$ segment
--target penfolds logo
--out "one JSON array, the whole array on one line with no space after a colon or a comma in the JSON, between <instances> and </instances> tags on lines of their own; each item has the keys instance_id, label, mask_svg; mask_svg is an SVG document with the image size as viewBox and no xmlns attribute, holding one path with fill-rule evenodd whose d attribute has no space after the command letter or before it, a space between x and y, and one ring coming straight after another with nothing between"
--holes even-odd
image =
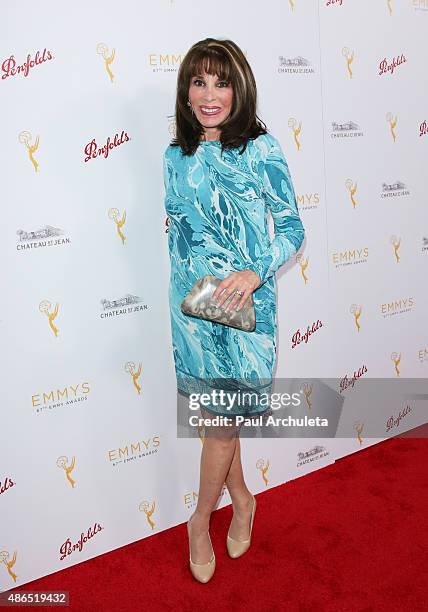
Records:
<instances>
[{"instance_id":1,"label":"penfolds logo","mask_svg":"<svg viewBox=\"0 0 428 612\"><path fill-rule=\"evenodd\" d=\"M411 407L408 405L400 411L397 417L395 417L392 415L389 417L386 423L386 430L387 432L391 430L392 428L397 427L400 425L401 420L411 412Z\"/></svg>"},{"instance_id":2,"label":"penfolds logo","mask_svg":"<svg viewBox=\"0 0 428 612\"><path fill-rule=\"evenodd\" d=\"M300 328L295 332L292 337L292 349L303 341L307 344L309 337L321 327L322 327L322 323L319 319L310 326L308 325L306 332L302 335Z\"/></svg>"},{"instance_id":3,"label":"penfolds logo","mask_svg":"<svg viewBox=\"0 0 428 612\"><path fill-rule=\"evenodd\" d=\"M41 57L39 51L36 52L34 59L31 59L31 54L28 54L26 61L22 64L18 66L13 54L2 62L2 80L3 80L10 76L14 76L21 73L26 77L28 76L30 69L45 62L45 61L53 59L54 56L45 48Z\"/></svg>"},{"instance_id":4,"label":"penfolds logo","mask_svg":"<svg viewBox=\"0 0 428 612\"><path fill-rule=\"evenodd\" d=\"M401 56L394 57L390 63L385 57L380 63L379 66L380 72L379 70L379 75L386 74L388 73L393 74L396 68L401 65L407 61L403 53Z\"/></svg>"},{"instance_id":5,"label":"penfolds logo","mask_svg":"<svg viewBox=\"0 0 428 612\"><path fill-rule=\"evenodd\" d=\"M421 123L420 128L420 133L419 135L420 137L425 135L428 134L428 125L427 121L425 121Z\"/></svg>"},{"instance_id":6,"label":"penfolds logo","mask_svg":"<svg viewBox=\"0 0 428 612\"><path fill-rule=\"evenodd\" d=\"M78 541L73 545L69 537L61 546L60 549L60 560L62 560L67 556L77 550L81 552L85 543L96 534L104 528L96 522L93 526L89 527L86 535L82 532Z\"/></svg>"},{"instance_id":7,"label":"penfolds logo","mask_svg":"<svg viewBox=\"0 0 428 612\"><path fill-rule=\"evenodd\" d=\"M90 159L94 159L100 156L108 157L110 150L130 140L126 132L122 130L120 139L117 133L116 133L112 142L109 136L106 142L100 149L96 142L95 138L90 142L86 145L84 150L86 156L84 160L86 162L90 160Z\"/></svg>"},{"instance_id":8,"label":"penfolds logo","mask_svg":"<svg viewBox=\"0 0 428 612\"><path fill-rule=\"evenodd\" d=\"M7 477L6 477L4 481L0 481L0 494L2 494L4 493L15 485L16 483L13 482L11 478Z\"/></svg>"},{"instance_id":9,"label":"penfolds logo","mask_svg":"<svg viewBox=\"0 0 428 612\"><path fill-rule=\"evenodd\" d=\"M354 387L355 382L364 374L368 371L368 368L364 365L359 368L357 372L354 371L353 375L350 378L346 375L341 379L339 383L340 393L349 387Z\"/></svg>"}]
</instances>

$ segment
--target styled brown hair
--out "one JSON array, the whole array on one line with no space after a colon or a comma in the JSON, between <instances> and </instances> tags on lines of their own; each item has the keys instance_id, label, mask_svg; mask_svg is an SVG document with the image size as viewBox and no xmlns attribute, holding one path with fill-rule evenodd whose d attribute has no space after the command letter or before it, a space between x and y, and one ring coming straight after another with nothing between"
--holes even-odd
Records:
<instances>
[{"instance_id":1,"label":"styled brown hair","mask_svg":"<svg viewBox=\"0 0 428 612\"><path fill-rule=\"evenodd\" d=\"M250 66L240 48L232 40L222 40L211 38L207 38L192 45L186 54L180 66L177 79L177 91L175 109L175 122L176 126L175 138L169 143L173 146L181 146L184 155L190 155L195 152L204 133L204 129L197 119L188 105L190 81L194 76L206 73L217 77L230 83L233 90L233 96L231 112L224 122L220 125L221 131L220 140L223 150L242 146L240 153L244 152L249 140L267 132L265 123L259 119L256 113L257 99L257 91L255 79Z\"/></svg>"}]
</instances>

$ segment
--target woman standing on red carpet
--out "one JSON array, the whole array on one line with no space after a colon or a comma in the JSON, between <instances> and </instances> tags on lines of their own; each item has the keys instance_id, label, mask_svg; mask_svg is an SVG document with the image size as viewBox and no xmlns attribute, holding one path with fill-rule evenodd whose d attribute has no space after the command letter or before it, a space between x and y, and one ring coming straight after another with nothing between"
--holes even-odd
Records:
<instances>
[{"instance_id":1,"label":"woman standing on red carpet","mask_svg":"<svg viewBox=\"0 0 428 612\"><path fill-rule=\"evenodd\" d=\"M298 251L304 237L304 231L297 209L296 199L287 163L278 140L268 132L256 115L257 93L253 73L241 49L233 41L208 38L193 45L184 58L178 74L175 116L177 136L164 152L165 207L168 217L168 242L171 264L169 295L173 351L178 391L185 394L206 393L218 387L217 381L226 381L227 389L269 394L276 355L276 270ZM213 401L200 410L203 418L226 417L227 422L214 426L205 421L205 434L200 467L200 482L197 507L187 523L190 549L190 568L194 577L201 582L210 581L215 569L215 557L209 533L210 517L225 481L232 500L233 516L226 540L229 557L237 558L246 552L250 545L256 502L244 480L240 454L239 427L235 417L260 416L269 410L269 404L222 406ZM251 332L219 323L186 315L180 309L181 303L196 282L207 274L222 279L213 296L219 307L230 297L226 310L241 309L251 294L256 316L256 328ZM270 242L267 221L268 209L274 219L275 239Z\"/></svg>"}]
</instances>

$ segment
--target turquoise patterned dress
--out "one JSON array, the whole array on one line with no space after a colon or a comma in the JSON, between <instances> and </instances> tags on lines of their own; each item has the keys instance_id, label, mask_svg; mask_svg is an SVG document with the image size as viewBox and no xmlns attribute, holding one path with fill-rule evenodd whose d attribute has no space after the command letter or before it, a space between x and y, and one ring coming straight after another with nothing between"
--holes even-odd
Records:
<instances>
[{"instance_id":1,"label":"turquoise patterned dress","mask_svg":"<svg viewBox=\"0 0 428 612\"><path fill-rule=\"evenodd\" d=\"M171 267L169 294L173 352L178 390L187 394L206 392L213 388L250 390L266 396L271 390L273 368L275 364L277 323L276 310L276 284L275 271L297 252L304 238L304 229L298 212L295 194L287 163L278 140L268 133L249 141L245 151L241 156L238 149L221 151L220 141L203 141L192 156L183 155L179 146L167 146L163 158L165 197L164 204L168 219L168 243ZM232 272L251 268L261 277L261 284L253 293L256 316L256 330L248 332L186 315L181 312L180 304L197 280L208 273L223 279ZM237 403L228 409L214 402L204 408L212 413L230 416L235 415L253 416L266 412L268 405ZM271 241L268 230L268 209L274 220L275 236ZM221 387L218 381L230 383Z\"/></svg>"}]
</instances>

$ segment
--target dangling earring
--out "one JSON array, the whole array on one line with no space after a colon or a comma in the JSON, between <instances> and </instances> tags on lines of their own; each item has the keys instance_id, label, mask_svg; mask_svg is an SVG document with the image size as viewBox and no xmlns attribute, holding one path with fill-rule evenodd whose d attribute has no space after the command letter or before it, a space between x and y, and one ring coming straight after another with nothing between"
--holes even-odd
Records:
<instances>
[{"instance_id":1,"label":"dangling earring","mask_svg":"<svg viewBox=\"0 0 428 612\"><path fill-rule=\"evenodd\" d=\"M192 116L194 113L194 111L192 106L190 100L188 100L187 104L190 108L191 107Z\"/></svg>"}]
</instances>

